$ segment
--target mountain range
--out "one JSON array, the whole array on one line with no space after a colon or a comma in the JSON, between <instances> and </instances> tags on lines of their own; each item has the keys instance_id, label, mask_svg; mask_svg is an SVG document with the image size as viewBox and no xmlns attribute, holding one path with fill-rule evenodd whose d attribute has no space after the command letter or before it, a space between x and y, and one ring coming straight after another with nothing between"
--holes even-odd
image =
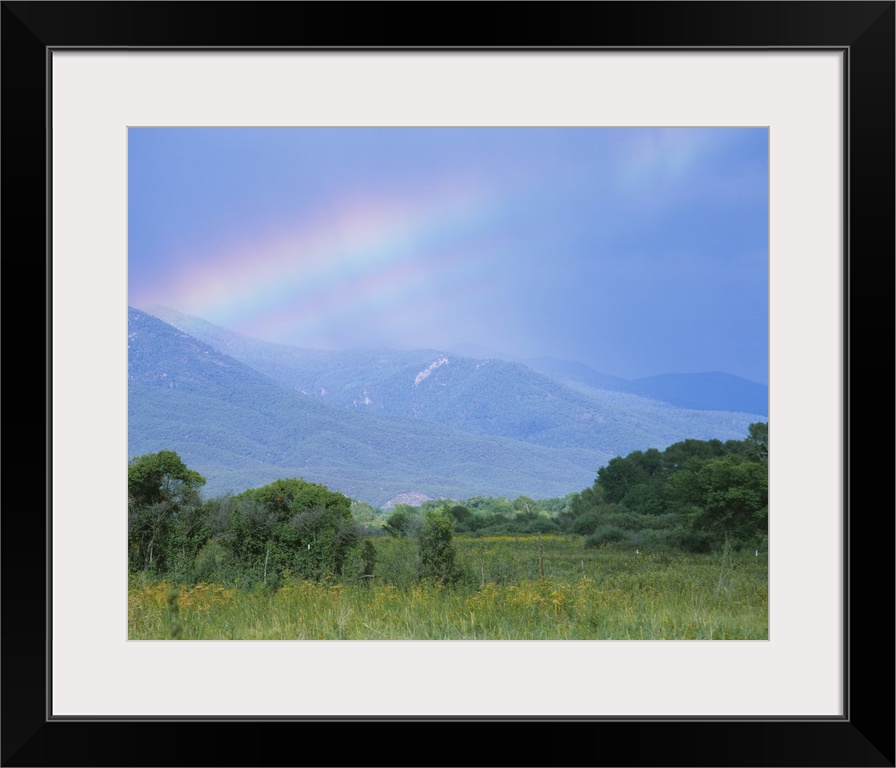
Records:
<instances>
[{"instance_id":1,"label":"mountain range","mask_svg":"<svg viewBox=\"0 0 896 768\"><path fill-rule=\"evenodd\" d=\"M632 381L606 376L580 364L544 358L526 364L493 358L471 358L440 350L310 350L264 342L161 307L151 307L152 314L131 307L128 312L129 457L167 448L178 452L187 464L207 477L205 496L246 489L283 477L302 477L378 507L402 492L463 499L475 495L551 497L590 487L598 469L612 457L689 438L743 439L751 422L767 420L767 387L724 374L673 375Z\"/></svg>"}]
</instances>

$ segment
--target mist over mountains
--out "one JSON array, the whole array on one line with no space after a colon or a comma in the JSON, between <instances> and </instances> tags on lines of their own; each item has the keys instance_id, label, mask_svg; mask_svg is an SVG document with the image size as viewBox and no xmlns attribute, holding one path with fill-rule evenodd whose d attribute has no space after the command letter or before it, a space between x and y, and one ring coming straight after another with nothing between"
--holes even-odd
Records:
<instances>
[{"instance_id":1,"label":"mist over mountains","mask_svg":"<svg viewBox=\"0 0 896 768\"><path fill-rule=\"evenodd\" d=\"M685 438L743 439L750 423L767 419L767 387L724 374L672 375L632 381L606 376L579 364L543 358L527 365L493 358L478 359L440 350L376 350L330 351L302 349L252 339L201 320L154 306L151 314L129 307L129 457L167 448L178 452L187 464L207 477L206 496L264 484L281 477L301 477L378 506L400 493L413 492L435 497L467 498L474 495L553 497L590 487L599 467L615 456L652 447L660 449Z\"/></svg>"},{"instance_id":2,"label":"mist over mountains","mask_svg":"<svg viewBox=\"0 0 896 768\"><path fill-rule=\"evenodd\" d=\"M574 387L590 391L599 390L624 392L662 401L685 409L746 412L768 417L768 386L723 372L687 373L666 374L630 380L599 373L581 363L544 357L526 361L529 367L547 374Z\"/></svg>"}]
</instances>

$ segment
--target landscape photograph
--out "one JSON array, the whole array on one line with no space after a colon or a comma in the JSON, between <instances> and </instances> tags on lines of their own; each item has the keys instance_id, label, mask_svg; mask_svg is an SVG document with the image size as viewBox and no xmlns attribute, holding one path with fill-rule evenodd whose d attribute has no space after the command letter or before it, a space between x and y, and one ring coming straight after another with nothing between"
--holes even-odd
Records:
<instances>
[{"instance_id":1,"label":"landscape photograph","mask_svg":"<svg viewBox=\"0 0 896 768\"><path fill-rule=\"evenodd\" d=\"M180 128L130 127L128 131L128 542L128 638L132 640L530 640L768 640L769 280L769 134L767 128L503 128Z\"/></svg>"}]
</instances>

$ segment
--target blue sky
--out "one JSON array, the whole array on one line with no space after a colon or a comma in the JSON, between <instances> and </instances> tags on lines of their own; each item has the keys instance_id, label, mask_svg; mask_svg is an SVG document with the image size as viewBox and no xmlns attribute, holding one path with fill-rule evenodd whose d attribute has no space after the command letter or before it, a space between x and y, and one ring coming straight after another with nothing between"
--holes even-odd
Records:
<instances>
[{"instance_id":1,"label":"blue sky","mask_svg":"<svg viewBox=\"0 0 896 768\"><path fill-rule=\"evenodd\" d=\"M601 372L631 379L663 373L722 371L763 383L768 381L768 134L766 129L344 128L131 128L129 132L129 304L141 309L161 304L252 336L302 347L327 348L381 347L446 349L472 343L520 358L547 356L580 361Z\"/></svg>"}]
</instances>

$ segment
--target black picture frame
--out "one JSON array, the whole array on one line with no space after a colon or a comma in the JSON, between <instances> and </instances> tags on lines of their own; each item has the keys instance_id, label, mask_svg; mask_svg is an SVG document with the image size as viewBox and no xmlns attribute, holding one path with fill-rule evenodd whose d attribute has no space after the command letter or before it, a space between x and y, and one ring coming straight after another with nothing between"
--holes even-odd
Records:
<instances>
[{"instance_id":1,"label":"black picture frame","mask_svg":"<svg viewBox=\"0 0 896 768\"><path fill-rule=\"evenodd\" d=\"M7 276L6 349L16 351L4 381L11 433L24 439L7 442L9 466L2 541L2 766L109 765L282 765L284 753L289 762L342 765L603 765L894 766L893 568L892 455L858 427L891 423L894 286L894 2L649 2L491 3L75 2L2 2L2 240ZM845 681L843 718L667 718L410 718L416 732L395 740L389 717L303 718L300 723L254 718L53 718L49 716L48 533L50 499L50 247L48 220L49 57L57 48L228 48L245 47L522 49L552 48L607 49L701 48L838 49L844 51L846 80L844 206L845 424L829 413L818 415L844 434ZM41 463L22 449L40 429L32 422L22 431L19 414L42 414L46 449L40 477L31 479L26 470ZM479 723L482 738L468 731L421 740L435 751L416 751L421 726ZM43 311L21 305L27 286L42 285Z\"/></svg>"}]
</instances>

